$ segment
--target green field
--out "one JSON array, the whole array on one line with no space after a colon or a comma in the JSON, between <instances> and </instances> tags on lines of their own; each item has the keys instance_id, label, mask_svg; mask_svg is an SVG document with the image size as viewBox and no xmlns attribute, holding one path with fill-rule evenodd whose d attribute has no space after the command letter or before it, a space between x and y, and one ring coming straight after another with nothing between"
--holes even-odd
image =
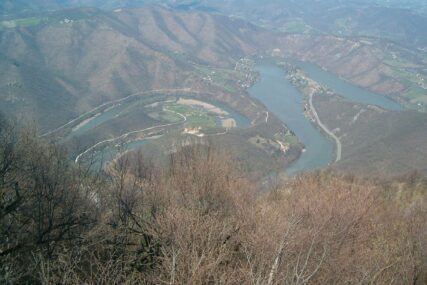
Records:
<instances>
[{"instance_id":1,"label":"green field","mask_svg":"<svg viewBox=\"0 0 427 285\"><path fill-rule=\"evenodd\" d=\"M414 65L414 64L398 56L388 53L386 53L383 58L384 63L394 67L401 68L413 67Z\"/></svg>"},{"instance_id":2,"label":"green field","mask_svg":"<svg viewBox=\"0 0 427 285\"><path fill-rule=\"evenodd\" d=\"M405 97L412 102L418 99L422 99L421 101L425 100L424 97L427 97L427 90L423 89L420 85L423 84L426 79L422 76L417 76L417 74L409 72L403 69L401 69L395 68L392 73L392 76L399 79L404 83L407 88L407 89L404 94Z\"/></svg>"},{"instance_id":3,"label":"green field","mask_svg":"<svg viewBox=\"0 0 427 285\"><path fill-rule=\"evenodd\" d=\"M416 83L405 78L404 78L403 82L407 88L404 94L405 98L411 103L416 104L420 102L425 104L427 101L427 90L426 90L422 88Z\"/></svg>"},{"instance_id":4,"label":"green field","mask_svg":"<svg viewBox=\"0 0 427 285\"><path fill-rule=\"evenodd\" d=\"M281 29L280 30L287 33L295 33L299 34L304 33L308 33L313 29L308 25L301 19L297 19L285 23Z\"/></svg>"},{"instance_id":5,"label":"green field","mask_svg":"<svg viewBox=\"0 0 427 285\"><path fill-rule=\"evenodd\" d=\"M339 31L344 32L349 32L350 30L350 19L346 18L338 18L340 19L336 19L334 23L335 24L335 28Z\"/></svg>"},{"instance_id":6,"label":"green field","mask_svg":"<svg viewBox=\"0 0 427 285\"><path fill-rule=\"evenodd\" d=\"M147 115L151 118L156 120L165 122L170 123L176 123L183 120L182 119L180 116L179 116L171 112L169 112L165 110L166 111L160 111L147 113Z\"/></svg>"},{"instance_id":7,"label":"green field","mask_svg":"<svg viewBox=\"0 0 427 285\"><path fill-rule=\"evenodd\" d=\"M209 128L216 127L216 121L215 117L200 109L191 107L192 106L178 105L170 105L166 108L172 111L179 113L187 117L186 126L194 128L199 127L203 129Z\"/></svg>"},{"instance_id":8,"label":"green field","mask_svg":"<svg viewBox=\"0 0 427 285\"><path fill-rule=\"evenodd\" d=\"M91 19L94 16L79 10L66 10L64 11L58 11L54 13L46 12L41 12L37 14L37 16L26 17L14 18L0 18L0 30L10 29L22 27L27 27L36 26L43 23L54 24L58 24L63 23L67 18L69 21L68 23Z\"/></svg>"},{"instance_id":9,"label":"green field","mask_svg":"<svg viewBox=\"0 0 427 285\"><path fill-rule=\"evenodd\" d=\"M183 115L188 116L194 113L194 109L189 106L182 105L178 105L174 104L175 105L170 105L164 106L169 110L179 113Z\"/></svg>"},{"instance_id":10,"label":"green field","mask_svg":"<svg viewBox=\"0 0 427 285\"><path fill-rule=\"evenodd\" d=\"M280 133L276 133L274 136L275 139L288 144L291 145L297 145L299 142L297 137L289 133L287 134Z\"/></svg>"},{"instance_id":11,"label":"green field","mask_svg":"<svg viewBox=\"0 0 427 285\"><path fill-rule=\"evenodd\" d=\"M187 120L186 125L193 128L199 127L203 129L209 128L216 127L215 117L214 119L213 117L206 115L201 114L199 115L192 115L188 117L187 116Z\"/></svg>"},{"instance_id":12,"label":"green field","mask_svg":"<svg viewBox=\"0 0 427 285\"><path fill-rule=\"evenodd\" d=\"M413 100L427 95L426 92L427 94L426 90L425 90L414 84L411 84L406 92L405 91L405 96L412 101ZM410 84L409 82L408 85Z\"/></svg>"},{"instance_id":13,"label":"green field","mask_svg":"<svg viewBox=\"0 0 427 285\"><path fill-rule=\"evenodd\" d=\"M40 24L41 22L46 20L46 18L42 17L28 17L30 18L11 19L13 20L1 21L0 24L0 29L14 28L21 27L25 27L34 26Z\"/></svg>"},{"instance_id":14,"label":"green field","mask_svg":"<svg viewBox=\"0 0 427 285\"><path fill-rule=\"evenodd\" d=\"M232 93L236 93L238 91L236 87L232 78L237 79L242 75L240 73L233 70L224 69L216 68L211 68L204 66L199 65L195 65L196 71L198 75L208 79L208 77L212 80L211 82L213 85L218 86L224 89L228 92Z\"/></svg>"},{"instance_id":15,"label":"green field","mask_svg":"<svg viewBox=\"0 0 427 285\"><path fill-rule=\"evenodd\" d=\"M291 145L297 145L299 142L297 137L293 135L289 134L288 134L286 135L285 136L285 142Z\"/></svg>"}]
</instances>

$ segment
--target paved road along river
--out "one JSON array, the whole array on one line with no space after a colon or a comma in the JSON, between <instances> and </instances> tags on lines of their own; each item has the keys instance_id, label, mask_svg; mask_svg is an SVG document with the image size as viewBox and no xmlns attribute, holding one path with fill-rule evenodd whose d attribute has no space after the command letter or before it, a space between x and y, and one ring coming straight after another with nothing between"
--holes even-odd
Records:
<instances>
[{"instance_id":1,"label":"paved road along river","mask_svg":"<svg viewBox=\"0 0 427 285\"><path fill-rule=\"evenodd\" d=\"M320 131L312 125L309 121L303 114L303 96L285 77L284 71L278 66L273 63L267 62L259 62L256 68L260 75L260 79L249 91L250 95L259 100L291 129L305 146L306 150L297 161L292 164L286 171L290 175L303 171L311 170L324 167L330 164L334 156L334 141L322 135ZM398 111L403 110L403 107L397 103L383 96L376 94L355 86L324 70L315 65L304 62L294 62L313 79L322 84L330 88L347 99L359 103L376 105L388 110Z\"/></svg>"}]
</instances>

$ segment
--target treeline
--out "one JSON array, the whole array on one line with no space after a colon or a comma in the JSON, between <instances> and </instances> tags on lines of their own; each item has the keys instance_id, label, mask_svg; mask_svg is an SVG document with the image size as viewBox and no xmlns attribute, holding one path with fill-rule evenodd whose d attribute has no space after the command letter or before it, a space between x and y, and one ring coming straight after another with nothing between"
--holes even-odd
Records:
<instances>
[{"instance_id":1,"label":"treeline","mask_svg":"<svg viewBox=\"0 0 427 285\"><path fill-rule=\"evenodd\" d=\"M347 177L327 172L319 172L276 183L269 193L260 194L255 183L234 168L232 158L222 151L209 146L184 148L170 155L166 166L145 160L142 154L124 156L108 166L104 173L96 174L88 167L70 162L65 152L56 146L40 142L33 131L18 131L3 120L0 124L0 283L5 284L425 284L427 275L427 182L414 175L391 182L364 181L356 177Z\"/></svg>"}]
</instances>

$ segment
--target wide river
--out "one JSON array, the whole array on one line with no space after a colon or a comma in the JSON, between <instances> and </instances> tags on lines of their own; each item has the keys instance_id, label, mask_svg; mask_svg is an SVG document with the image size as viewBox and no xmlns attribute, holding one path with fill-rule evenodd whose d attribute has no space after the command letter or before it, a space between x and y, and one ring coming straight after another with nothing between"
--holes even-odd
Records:
<instances>
[{"instance_id":1,"label":"wide river","mask_svg":"<svg viewBox=\"0 0 427 285\"><path fill-rule=\"evenodd\" d=\"M318 66L314 64L306 62L298 61L293 62L300 68L311 78L321 84L330 88L340 95L347 99L358 103L374 105L380 106L382 108L388 110L398 111L402 111L403 107L398 103L382 95L374 93L360 87L354 85L340 78L335 75L324 70Z\"/></svg>"},{"instance_id":2,"label":"wide river","mask_svg":"<svg viewBox=\"0 0 427 285\"><path fill-rule=\"evenodd\" d=\"M266 62L262 62L255 66L260 75L260 79L249 91L250 95L259 100L294 132L300 141L305 145L306 151L302 153L299 159L292 164L286 170L287 174L291 175L303 171L307 171L319 168L324 167L330 164L333 158L334 143L331 139L324 136L318 129L313 126L303 114L303 95L286 79L284 70L273 63ZM388 110L402 110L403 108L397 103L385 97L365 90L355 86L324 70L310 63L298 63L298 66L306 72L308 76L320 83L328 87L349 100L360 103L377 105Z\"/></svg>"}]
</instances>

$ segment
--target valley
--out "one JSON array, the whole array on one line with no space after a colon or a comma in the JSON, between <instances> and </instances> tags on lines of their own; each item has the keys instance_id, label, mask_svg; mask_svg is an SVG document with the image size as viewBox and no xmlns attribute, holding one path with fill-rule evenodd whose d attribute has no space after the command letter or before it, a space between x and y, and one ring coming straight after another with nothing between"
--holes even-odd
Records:
<instances>
[{"instance_id":1,"label":"valley","mask_svg":"<svg viewBox=\"0 0 427 285\"><path fill-rule=\"evenodd\" d=\"M282 165L288 174L330 166L344 155L346 147L322 112L316 112L317 93L339 94L356 103L377 105L389 110L410 109L425 113L427 93L424 82L425 69L421 59L423 54L394 43L367 37L345 37L304 32L300 33L274 32L239 19L187 8L175 10L163 7L150 5L143 8L121 8L110 11L93 8L83 8L55 11L33 18L3 24L1 42L0 64L7 75L0 78L1 111L9 115L16 114L25 120L34 120L44 134L43 138L62 144L69 150L72 159L78 161L84 156L90 161L95 153L113 152L114 146L121 149L118 153L146 147L145 140L164 142L166 150L182 138L195 137L201 142L215 140L242 147L234 148L237 156L245 160L254 155L254 161L262 161L260 173L268 173ZM293 66L304 72L288 79L273 67L256 66L260 58L271 58L272 64L288 67ZM212 104L229 115L216 114L202 106ZM177 104L181 99L199 101L198 104ZM312 80L313 89L305 89L306 80ZM272 158L277 162L271 164L266 161ZM282 99L272 99L273 95ZM151 104L156 108L146 108Z\"/></svg>"},{"instance_id":2,"label":"valley","mask_svg":"<svg viewBox=\"0 0 427 285\"><path fill-rule=\"evenodd\" d=\"M372 105L363 105L345 100L340 96L329 94L324 94L314 97L314 104L322 119L342 141L343 155L341 161L336 164L335 168L345 172L351 168L351 172L373 177L380 176L392 177L405 173L416 171L426 176L426 163L425 159L427 152L424 135L427 130L427 117L425 113L419 113L412 111L399 112L387 111Z\"/></svg>"},{"instance_id":3,"label":"valley","mask_svg":"<svg viewBox=\"0 0 427 285\"><path fill-rule=\"evenodd\" d=\"M353 92L354 86L350 86L346 83L313 65L299 62L292 62L284 65L288 73L287 77L301 93L305 98L305 116L329 136L335 140L335 148L336 152L334 168L348 171L350 169L354 172L369 176L386 176L391 177L400 173L415 171L425 174L425 162L426 151L422 142L427 129L426 119L427 115L423 113L405 110L399 105L389 99L373 94L366 95L366 91ZM403 150L407 145L412 145L412 150L407 149ZM402 131L398 125L407 125ZM410 132L411 134L401 136L400 132L405 133ZM370 160L370 165L365 164Z\"/></svg>"},{"instance_id":4,"label":"valley","mask_svg":"<svg viewBox=\"0 0 427 285\"><path fill-rule=\"evenodd\" d=\"M373 284L427 284L427 32L427 4L420 0L27 0L0 0L0 284L135 284L256 285Z\"/></svg>"},{"instance_id":5,"label":"valley","mask_svg":"<svg viewBox=\"0 0 427 285\"><path fill-rule=\"evenodd\" d=\"M330 141L317 130L303 114L304 107L303 102L303 97L295 87L291 83L286 80L284 71L272 62L266 62L260 64L257 68L260 73L261 78L259 83L255 84L249 91L252 96L258 99L266 105L268 109L279 117L293 132L305 147L298 160L285 171L289 174L293 174L305 170L307 171L322 167L328 166L331 161L333 145Z\"/></svg>"}]
</instances>

